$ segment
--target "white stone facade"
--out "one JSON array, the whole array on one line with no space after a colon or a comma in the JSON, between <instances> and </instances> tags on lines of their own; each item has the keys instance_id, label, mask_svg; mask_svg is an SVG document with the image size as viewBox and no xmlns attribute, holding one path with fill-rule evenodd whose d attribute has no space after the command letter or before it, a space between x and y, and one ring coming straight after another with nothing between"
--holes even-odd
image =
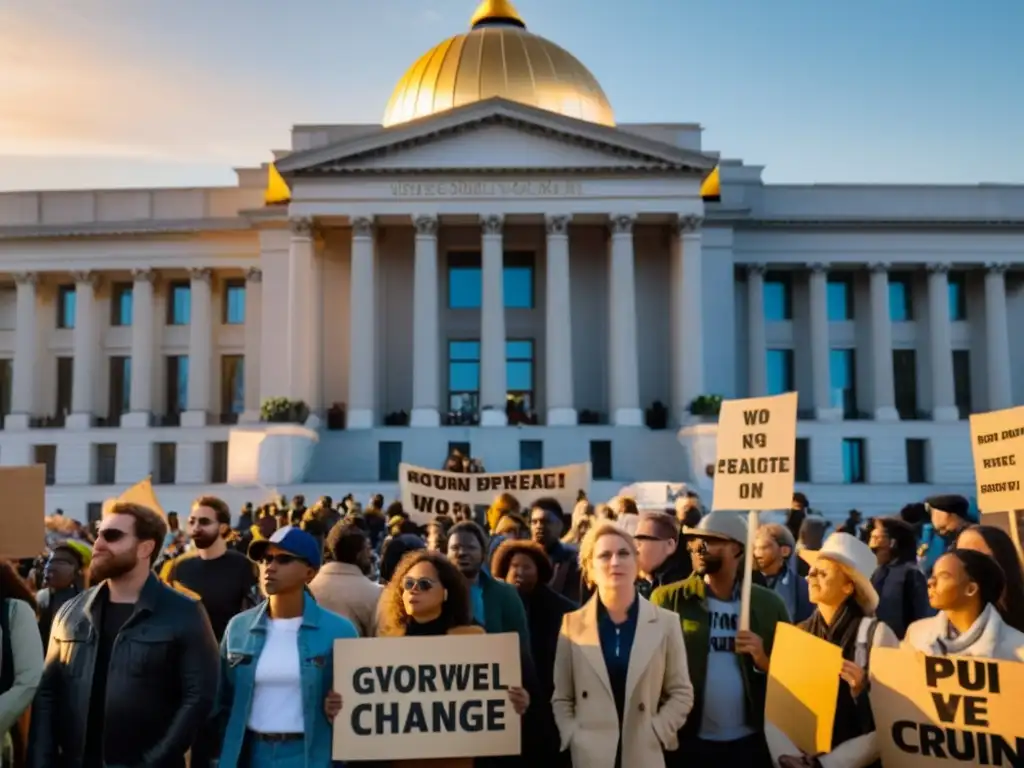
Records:
<instances>
[{"instance_id":1,"label":"white stone facade","mask_svg":"<svg viewBox=\"0 0 1024 768\"><path fill-rule=\"evenodd\" d=\"M165 507L183 509L200 491L219 493L234 503L263 499L272 489L223 486L230 422L255 423L262 400L276 395L305 400L326 426L332 404L345 404L347 430L324 430L302 482L272 490L292 494L395 492L388 474L396 459L439 467L452 443L466 442L491 470L517 469L526 455L552 465L593 459L611 474L595 485L597 497L635 480L691 480L702 462L675 439L689 404L698 395L755 396L777 388L779 359L800 398L804 492L825 512L891 512L938 489L971 493L974 480L965 414L1024 403L1024 350L1011 331L1024 327L1024 187L766 185L759 167L723 161L721 202L704 204L699 183L718 158L701 152L698 125L594 125L495 99L401 126L299 126L277 165L292 187L290 204L263 205L266 169L241 169L237 188L21 193L0 195L0 453L2 466L56 459L47 505L83 519L105 497L154 472ZM478 424L449 425L453 339L478 342ZM531 342L529 402L538 425L509 426L502 406L511 388L506 339ZM450 308L450 268L468 257L480 265L480 308ZM504 308L503 266L514 252L532 268L529 307ZM849 403L835 390L834 350L853 349ZM786 318L771 320L765 285L785 284ZM648 430L644 413L657 400L669 408L668 430ZM905 284L908 320L892 320L890 285ZM848 317L829 319L836 291L853 307ZM130 357L130 384L117 396L114 373ZM131 323L117 324L117 301L130 290ZM245 392L225 391L225 378L241 367ZM188 322L174 322L175 302L188 294ZM243 292L244 309L234 317L227 305ZM850 476L850 450L864 465ZM73 320L61 312L73 291ZM408 425L384 426L402 412ZM188 395L172 403L180 380ZM950 280L962 306L951 307Z\"/></svg>"}]
</instances>

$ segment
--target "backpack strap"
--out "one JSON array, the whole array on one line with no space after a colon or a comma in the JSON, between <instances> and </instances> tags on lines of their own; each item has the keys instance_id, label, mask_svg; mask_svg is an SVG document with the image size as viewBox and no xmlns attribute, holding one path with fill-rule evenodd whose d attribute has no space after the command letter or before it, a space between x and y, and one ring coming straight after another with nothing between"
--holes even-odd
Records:
<instances>
[{"instance_id":1,"label":"backpack strap","mask_svg":"<svg viewBox=\"0 0 1024 768\"><path fill-rule=\"evenodd\" d=\"M861 620L858 629L854 662L868 673L870 662L870 653L879 622L878 618L866 617Z\"/></svg>"}]
</instances>

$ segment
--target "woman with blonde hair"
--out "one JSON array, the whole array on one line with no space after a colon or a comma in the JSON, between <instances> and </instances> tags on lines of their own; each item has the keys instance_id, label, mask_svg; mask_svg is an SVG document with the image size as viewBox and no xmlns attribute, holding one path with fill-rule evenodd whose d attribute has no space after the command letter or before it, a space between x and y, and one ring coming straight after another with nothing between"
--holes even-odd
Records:
<instances>
[{"instance_id":1,"label":"woman with blonde hair","mask_svg":"<svg viewBox=\"0 0 1024 768\"><path fill-rule=\"evenodd\" d=\"M563 748L571 751L573 765L600 768L665 767L664 752L678 749L677 735L692 708L694 699L680 622L675 614L651 604L637 593L635 585L638 573L637 550L631 536L612 522L597 522L585 536L579 554L584 579L595 591L584 607L563 617L556 653L552 705Z\"/></svg>"},{"instance_id":2,"label":"woman with blonde hair","mask_svg":"<svg viewBox=\"0 0 1024 768\"><path fill-rule=\"evenodd\" d=\"M592 525L595 519L595 510L593 505L589 503L586 499L582 499L575 504L571 517L570 530L562 537L562 542L566 544L576 545L580 545L585 535Z\"/></svg>"}]
</instances>

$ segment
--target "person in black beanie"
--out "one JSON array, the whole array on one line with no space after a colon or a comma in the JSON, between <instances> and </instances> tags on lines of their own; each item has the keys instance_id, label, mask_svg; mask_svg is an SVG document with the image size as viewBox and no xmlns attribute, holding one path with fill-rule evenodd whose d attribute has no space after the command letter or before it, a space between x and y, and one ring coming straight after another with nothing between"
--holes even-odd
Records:
<instances>
[{"instance_id":1,"label":"person in black beanie","mask_svg":"<svg viewBox=\"0 0 1024 768\"><path fill-rule=\"evenodd\" d=\"M944 538L948 549L962 530L972 524L969 515L970 504L965 497L954 494L932 496L925 501L930 514L933 528Z\"/></svg>"}]
</instances>

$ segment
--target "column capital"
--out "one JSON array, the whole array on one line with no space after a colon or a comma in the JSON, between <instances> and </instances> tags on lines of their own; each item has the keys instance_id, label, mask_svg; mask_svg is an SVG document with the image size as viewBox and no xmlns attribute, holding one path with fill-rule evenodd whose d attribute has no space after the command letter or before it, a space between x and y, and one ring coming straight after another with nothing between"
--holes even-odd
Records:
<instances>
[{"instance_id":1,"label":"column capital","mask_svg":"<svg viewBox=\"0 0 1024 768\"><path fill-rule=\"evenodd\" d=\"M293 237L306 238L312 238L314 230L314 226L313 219L309 217L303 217L301 218L294 218L289 220L289 226Z\"/></svg>"},{"instance_id":2,"label":"column capital","mask_svg":"<svg viewBox=\"0 0 1024 768\"><path fill-rule=\"evenodd\" d=\"M86 270L79 270L71 273L73 279L76 285L86 285L92 288L96 288L99 282L99 275L97 272Z\"/></svg>"},{"instance_id":3,"label":"column capital","mask_svg":"<svg viewBox=\"0 0 1024 768\"><path fill-rule=\"evenodd\" d=\"M612 235L632 235L637 216L628 214L615 214L610 216L609 227Z\"/></svg>"},{"instance_id":4,"label":"column capital","mask_svg":"<svg viewBox=\"0 0 1024 768\"><path fill-rule=\"evenodd\" d=\"M1008 270L1010 265L1008 263L998 262L987 262L984 266L987 273L992 274L1004 275Z\"/></svg>"},{"instance_id":5,"label":"column capital","mask_svg":"<svg viewBox=\"0 0 1024 768\"><path fill-rule=\"evenodd\" d=\"M39 272L20 272L13 275L16 285L24 285L37 286L39 282Z\"/></svg>"},{"instance_id":6,"label":"column capital","mask_svg":"<svg viewBox=\"0 0 1024 768\"><path fill-rule=\"evenodd\" d=\"M192 282L202 282L210 285L212 278L212 270L208 268L197 267L195 268L189 268L188 271L189 277Z\"/></svg>"},{"instance_id":7,"label":"column capital","mask_svg":"<svg viewBox=\"0 0 1024 768\"><path fill-rule=\"evenodd\" d=\"M875 262L868 264L869 273L876 274L882 274L887 275L891 267L891 264L884 262Z\"/></svg>"},{"instance_id":8,"label":"column capital","mask_svg":"<svg viewBox=\"0 0 1024 768\"><path fill-rule=\"evenodd\" d=\"M375 230L375 223L373 217L356 217L351 220L352 232L354 238L369 238L373 237Z\"/></svg>"},{"instance_id":9,"label":"column capital","mask_svg":"<svg viewBox=\"0 0 1024 768\"><path fill-rule=\"evenodd\" d=\"M813 262L807 264L808 270L814 275L826 275L828 271L827 265L821 262Z\"/></svg>"},{"instance_id":10,"label":"column capital","mask_svg":"<svg viewBox=\"0 0 1024 768\"><path fill-rule=\"evenodd\" d=\"M249 267L246 272L246 281L253 283L261 283L263 274L261 268L257 267Z\"/></svg>"},{"instance_id":11,"label":"column capital","mask_svg":"<svg viewBox=\"0 0 1024 768\"><path fill-rule=\"evenodd\" d=\"M767 265L763 263L754 263L745 265L745 271L748 276L754 276L763 277L767 271Z\"/></svg>"},{"instance_id":12,"label":"column capital","mask_svg":"<svg viewBox=\"0 0 1024 768\"><path fill-rule=\"evenodd\" d=\"M692 235L700 233L703 223L703 217L693 214L679 215L675 223L676 230L679 235Z\"/></svg>"},{"instance_id":13,"label":"column capital","mask_svg":"<svg viewBox=\"0 0 1024 768\"><path fill-rule=\"evenodd\" d=\"M501 235L503 230L504 219L501 215L493 214L480 217L482 232L484 236L492 236Z\"/></svg>"},{"instance_id":14,"label":"column capital","mask_svg":"<svg viewBox=\"0 0 1024 768\"><path fill-rule=\"evenodd\" d=\"M439 225L439 221L437 216L429 215L420 215L415 217L413 222L417 237L425 237L436 238L438 233Z\"/></svg>"},{"instance_id":15,"label":"column capital","mask_svg":"<svg viewBox=\"0 0 1024 768\"><path fill-rule=\"evenodd\" d=\"M147 268L138 268L131 271L133 282L146 282L152 284L156 281L156 274L155 270Z\"/></svg>"},{"instance_id":16,"label":"column capital","mask_svg":"<svg viewBox=\"0 0 1024 768\"><path fill-rule=\"evenodd\" d=\"M545 219L546 232L548 236L568 236L568 231L570 217L565 215L549 215Z\"/></svg>"},{"instance_id":17,"label":"column capital","mask_svg":"<svg viewBox=\"0 0 1024 768\"><path fill-rule=\"evenodd\" d=\"M950 265L947 263L928 263L926 267L927 272L932 275L937 274L947 275L950 270Z\"/></svg>"}]
</instances>

